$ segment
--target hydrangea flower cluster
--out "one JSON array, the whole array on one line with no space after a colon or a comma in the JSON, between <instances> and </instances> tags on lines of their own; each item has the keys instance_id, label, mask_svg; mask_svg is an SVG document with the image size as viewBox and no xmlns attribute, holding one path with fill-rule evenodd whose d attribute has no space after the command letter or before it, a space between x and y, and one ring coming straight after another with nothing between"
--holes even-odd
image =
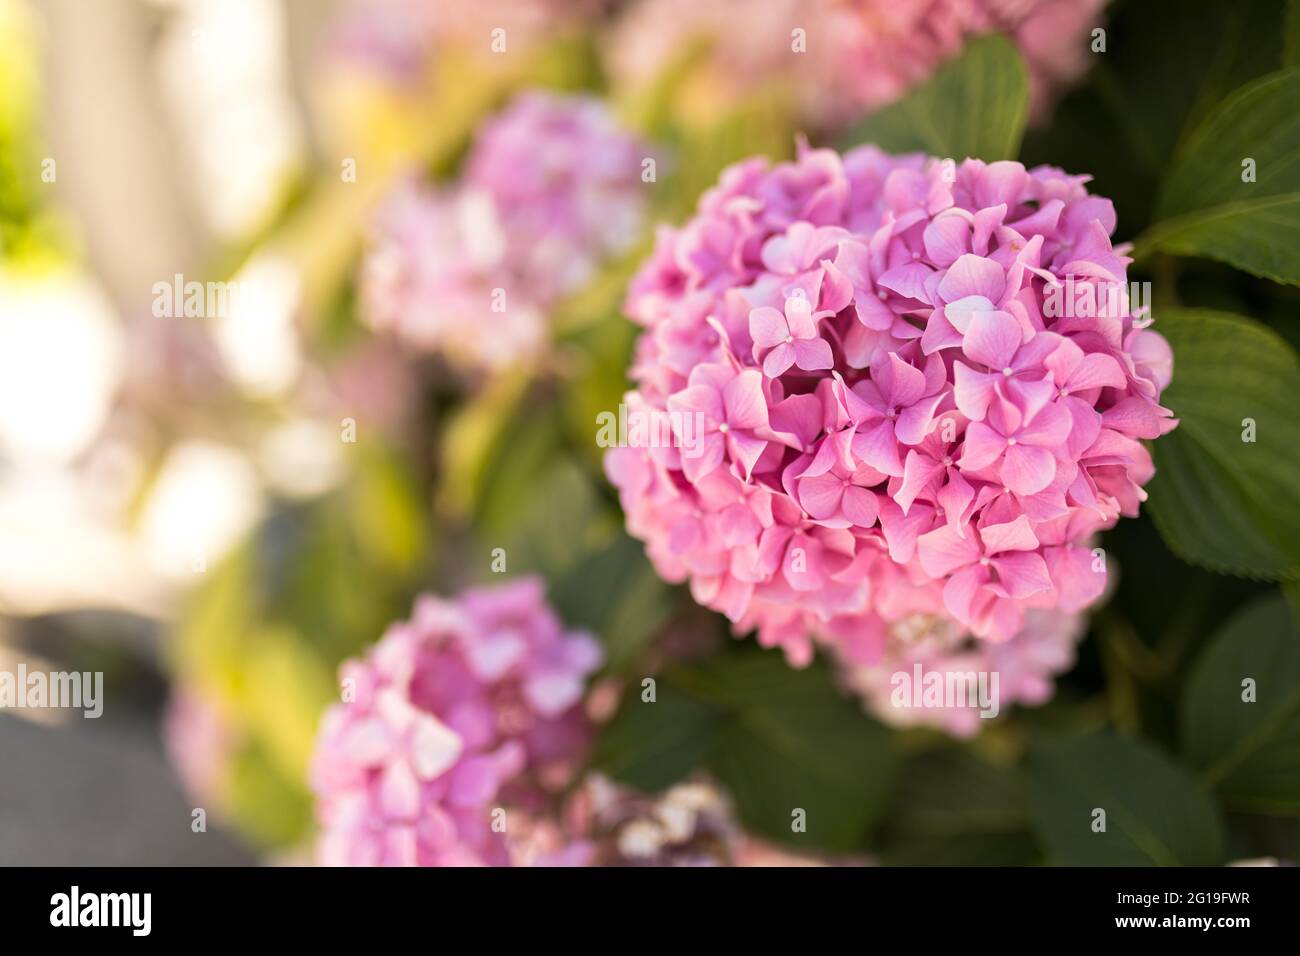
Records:
<instances>
[{"instance_id":1,"label":"hydrangea flower cluster","mask_svg":"<svg viewBox=\"0 0 1300 956\"><path fill-rule=\"evenodd\" d=\"M791 85L804 114L816 122L836 127L896 100L927 77L977 35L999 31L1017 45L1029 73L1032 111L1041 116L1055 90L1083 73L1089 53L1088 30L1097 24L1105 0L717 0L706 5L688 0L640 0L623 14L613 33L611 61L615 75L626 84L643 84L659 74L693 38L708 40L711 85L740 95L778 76ZM794 30L803 30L804 54L794 51Z\"/></svg>"},{"instance_id":2,"label":"hydrangea flower cluster","mask_svg":"<svg viewBox=\"0 0 1300 956\"><path fill-rule=\"evenodd\" d=\"M646 211L640 176L643 159L649 155L643 144L620 129L605 105L596 99L532 92L519 97L504 112L482 126L465 162L462 179L445 189L408 181L399 185L376 215L361 275L362 312L374 328L392 331L419 347L446 354L455 364L472 369L500 369L537 352L545 336L544 314L559 298L578 289L605 259L628 249L639 238Z\"/></svg>"},{"instance_id":3,"label":"hydrangea flower cluster","mask_svg":"<svg viewBox=\"0 0 1300 956\"><path fill-rule=\"evenodd\" d=\"M492 589L469 590L453 601L421 596L409 621L393 625L364 659L346 662L341 671L345 702L334 706L325 716L310 772L322 832L317 852L324 865L508 865L512 858L501 814L539 811L552 790L572 774L585 749L590 729L581 708L585 680L602 662L602 649L590 635L566 631L545 600L541 581L530 577Z\"/></svg>"},{"instance_id":4,"label":"hydrangea flower cluster","mask_svg":"<svg viewBox=\"0 0 1300 956\"><path fill-rule=\"evenodd\" d=\"M1011 642L1035 607L1077 612L1098 598L1105 582L1105 558L1090 551L1091 536L1137 510L1154 467L1144 444L1176 424L1157 402L1173 371L1170 348L1143 317L1130 314L1124 250L1112 247L1113 206L1085 190L1086 179L1054 168L888 155L869 145L841 155L800 145L797 161L772 166L758 158L728 168L683 228L662 230L654 253L631 286L626 311L643 327L631 372L628 414L659 421L673 440L610 449L605 470L619 490L630 533L643 540L660 575L673 582L689 581L693 596L798 665L808 662L816 637L851 665L879 663L899 636L900 623L919 616L948 619L979 641Z\"/></svg>"}]
</instances>

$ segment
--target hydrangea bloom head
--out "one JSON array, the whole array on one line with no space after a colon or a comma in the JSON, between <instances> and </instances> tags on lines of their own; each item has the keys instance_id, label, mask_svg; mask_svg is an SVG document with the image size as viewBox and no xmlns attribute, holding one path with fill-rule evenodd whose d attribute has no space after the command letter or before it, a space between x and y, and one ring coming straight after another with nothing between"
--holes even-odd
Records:
<instances>
[{"instance_id":1,"label":"hydrangea bloom head","mask_svg":"<svg viewBox=\"0 0 1300 956\"><path fill-rule=\"evenodd\" d=\"M1092 534L1135 512L1154 467L1142 440L1156 438L1175 424L1157 400L1172 371L1168 346L1129 306L1125 256L1110 243L1116 217L1109 201L1086 192L1087 177L1012 162L942 161L918 155L893 157L867 145L844 155L801 147L797 161L772 166L758 158L729 168L683 228L662 230L656 250L632 285L626 309L645 329L635 352L627 415L663 423L644 434L671 435L672 441L635 440L608 453L605 470L619 488L630 532L643 540L662 577L690 583L694 598L803 664L819 637L852 664L873 664L887 652L891 625L915 614L949 617L978 640L1010 641L1032 608L1083 609L1102 592L1106 570L1089 549Z\"/></svg>"},{"instance_id":2,"label":"hydrangea bloom head","mask_svg":"<svg viewBox=\"0 0 1300 956\"><path fill-rule=\"evenodd\" d=\"M545 337L544 314L558 299L582 286L605 259L625 250L640 236L645 199L639 173L646 148L619 129L605 106L597 100L529 92L483 126L465 162L463 177L447 189L407 182L398 185L376 215L361 276L362 312L373 327L393 332L421 348L442 353L462 367L491 370L509 365L536 353Z\"/></svg>"},{"instance_id":3,"label":"hydrangea bloom head","mask_svg":"<svg viewBox=\"0 0 1300 956\"><path fill-rule=\"evenodd\" d=\"M310 775L322 830L318 854L325 865L504 865L511 861L505 834L493 827L492 812L497 807L533 808L582 756L589 730L580 706L586 677L599 666L602 656L598 643L587 634L567 632L545 601L540 580L525 579L492 589L468 591L452 602L425 595L417 602L411 620L393 625L365 659L346 662L341 671L347 701L334 706L324 718Z\"/></svg>"}]
</instances>

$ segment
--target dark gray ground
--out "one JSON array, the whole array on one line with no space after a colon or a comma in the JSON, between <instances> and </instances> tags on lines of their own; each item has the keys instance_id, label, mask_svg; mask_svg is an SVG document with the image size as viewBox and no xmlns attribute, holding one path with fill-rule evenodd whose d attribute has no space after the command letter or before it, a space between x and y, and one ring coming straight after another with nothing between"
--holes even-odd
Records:
<instances>
[{"instance_id":1,"label":"dark gray ground","mask_svg":"<svg viewBox=\"0 0 1300 956\"><path fill-rule=\"evenodd\" d=\"M0 712L0 865L235 865L255 863L253 857L209 818L207 833L191 833L191 806L163 753L155 728L145 722L74 719L59 727L44 727Z\"/></svg>"}]
</instances>

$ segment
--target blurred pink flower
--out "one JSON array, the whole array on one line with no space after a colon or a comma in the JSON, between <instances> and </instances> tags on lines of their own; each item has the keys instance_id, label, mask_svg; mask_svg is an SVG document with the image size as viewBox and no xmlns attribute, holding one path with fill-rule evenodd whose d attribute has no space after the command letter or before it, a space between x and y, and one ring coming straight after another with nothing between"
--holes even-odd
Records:
<instances>
[{"instance_id":1,"label":"blurred pink flower","mask_svg":"<svg viewBox=\"0 0 1300 956\"><path fill-rule=\"evenodd\" d=\"M609 0L475 0L463 3L446 0L349 0L330 24L325 50L335 64L349 65L401 85L416 82L439 51L453 44L457 53L479 55L484 62L492 50L493 30L504 30L505 52L520 51L559 32L591 21L607 4Z\"/></svg>"},{"instance_id":2,"label":"blurred pink flower","mask_svg":"<svg viewBox=\"0 0 1300 956\"><path fill-rule=\"evenodd\" d=\"M163 719L163 740L171 761L190 796L197 801L206 803L219 802L224 781L234 750L236 738L215 701L195 688L182 686L169 699Z\"/></svg>"},{"instance_id":3,"label":"blurred pink flower","mask_svg":"<svg viewBox=\"0 0 1300 956\"><path fill-rule=\"evenodd\" d=\"M425 595L417 601L411 621L394 624L364 660L348 661L341 670L345 702L334 706L324 718L310 773L322 832L317 853L325 865L508 865L507 814L539 806L554 783L572 772L585 747L589 730L581 705L586 678L597 669L603 656L599 644L587 634L567 632L546 604L540 580L528 578L490 589L467 591L452 602Z\"/></svg>"},{"instance_id":4,"label":"blurred pink flower","mask_svg":"<svg viewBox=\"0 0 1300 956\"><path fill-rule=\"evenodd\" d=\"M716 0L710 4L683 0L639 0L620 17L612 34L610 59L615 76L625 84L644 84L660 73L694 41L707 43L706 61L713 86L721 95L737 96L776 81L792 90L804 115L814 122L836 127L897 100L977 35L994 32L1007 36L1021 51L1029 73L1032 111L1041 116L1055 91L1084 72L1089 54L1089 30L1099 22L1104 0ZM804 53L795 52L796 30L803 30Z\"/></svg>"},{"instance_id":5,"label":"blurred pink flower","mask_svg":"<svg viewBox=\"0 0 1300 956\"><path fill-rule=\"evenodd\" d=\"M628 524L666 580L689 582L695 600L726 615L739 635L755 629L763 646L782 646L793 664L806 663L818 638L854 664L873 664L888 652L891 628L916 614L949 622L974 642L1012 642L1035 609L1083 610L1101 595L1106 571L1087 545L1093 534L1136 512L1154 468L1144 444L1175 426L1157 400L1173 366L1167 345L1128 309L1126 260L1109 242L1116 221L1110 202L1086 193L1085 178L1011 162L951 164L917 155L891 157L868 145L841 156L801 145L797 161L772 167L753 159L727 169L683 227L661 231L656 249L631 287L626 310L645 330L636 347L628 406L701 421L697 447L618 447L606 454L606 472L619 489ZM796 361L795 341L824 343L831 361ZM1079 310L1060 290L1087 284L1098 307ZM770 358L784 341L791 354Z\"/></svg>"},{"instance_id":6,"label":"blurred pink flower","mask_svg":"<svg viewBox=\"0 0 1300 956\"><path fill-rule=\"evenodd\" d=\"M617 126L605 106L597 100L538 93L527 93L483 126L465 163L463 178L448 188L432 188L409 180L396 187L376 215L361 272L362 313L373 328L394 332L410 344L446 355L456 365L473 370L496 370L536 355L546 336L544 313L562 297L588 281L600 265L638 240L645 213L640 164L649 151Z\"/></svg>"}]
</instances>

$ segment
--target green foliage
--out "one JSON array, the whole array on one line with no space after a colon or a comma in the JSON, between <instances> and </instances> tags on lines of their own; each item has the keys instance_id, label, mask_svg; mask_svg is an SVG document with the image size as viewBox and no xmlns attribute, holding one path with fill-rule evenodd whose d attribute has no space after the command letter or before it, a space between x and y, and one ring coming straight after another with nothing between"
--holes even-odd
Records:
<instances>
[{"instance_id":1,"label":"green foliage","mask_svg":"<svg viewBox=\"0 0 1300 956\"><path fill-rule=\"evenodd\" d=\"M615 721L602 738L596 765L616 778L644 789L660 789L696 769L707 769L729 790L746 825L767 837L806 848L845 852L857 849L885 811L895 776L895 759L889 734L838 693L826 668L819 663L801 671L790 668L779 651L761 651L748 647L733 649L698 664L674 667L654 678L654 702L644 701L642 684L632 685ZM806 833L791 830L797 809L806 813Z\"/></svg>"},{"instance_id":2,"label":"green foliage","mask_svg":"<svg viewBox=\"0 0 1300 956\"><path fill-rule=\"evenodd\" d=\"M1106 26L1107 52L1092 54L1089 75L1054 108L1050 124L1029 131L1021 158L1028 166L1045 163L1094 176L1092 190L1114 201L1119 221L1119 237L1133 237L1151 221L1151 209L1163 174L1181 137L1207 110L1239 86L1281 66L1279 8L1277 0L1239 0L1230 4L1212 0L1124 0L1109 6Z\"/></svg>"},{"instance_id":3,"label":"green foliage","mask_svg":"<svg viewBox=\"0 0 1300 956\"><path fill-rule=\"evenodd\" d=\"M1240 89L1217 104L1183 140L1165 177L1156 209L1157 223L1141 240L1144 248L1216 258L1254 274L1281 282L1300 283L1300 261L1294 253L1300 240L1300 143L1300 69L1292 69L1264 77Z\"/></svg>"},{"instance_id":4,"label":"green foliage","mask_svg":"<svg viewBox=\"0 0 1300 956\"><path fill-rule=\"evenodd\" d=\"M1252 812L1300 814L1300 629L1284 598L1276 593L1245 608L1222 629L1197 663L1183 693L1183 731L1188 760L1201 771L1203 779L1233 808Z\"/></svg>"},{"instance_id":5,"label":"green foliage","mask_svg":"<svg viewBox=\"0 0 1300 956\"><path fill-rule=\"evenodd\" d=\"M1181 420L1178 429L1153 444L1157 473L1149 488L1149 506L1167 542L1180 557L1216 570L1274 579L1300 576L1300 495L1296 494L1300 462L1300 422L1294 414L1294 398L1300 388L1300 362L1291 347L1266 328L1244 317L1204 310L1171 310L1162 312L1159 327L1175 351L1174 381L1161 398Z\"/></svg>"},{"instance_id":6,"label":"green foliage","mask_svg":"<svg viewBox=\"0 0 1300 956\"><path fill-rule=\"evenodd\" d=\"M882 846L884 861L891 865L1028 865L1038 862L1042 854L1034 832L1027 783L1019 767L990 764L965 750L947 749L922 753L906 761Z\"/></svg>"},{"instance_id":7,"label":"green foliage","mask_svg":"<svg viewBox=\"0 0 1300 956\"><path fill-rule=\"evenodd\" d=\"M898 102L875 113L858 125L847 139L850 144L873 143L888 152L920 151L960 162L969 156L989 161L1016 158L1024 131L1028 106L1028 82L1025 69L1014 46L1000 35L992 34L970 42L960 55L942 66L929 80Z\"/></svg>"},{"instance_id":8,"label":"green foliage","mask_svg":"<svg viewBox=\"0 0 1300 956\"><path fill-rule=\"evenodd\" d=\"M1030 759L1032 802L1039 832L1052 862L1067 865L1149 866L1214 865L1222 862L1222 827L1217 808L1190 773L1147 744L1108 734L1068 738L1041 745ZM1101 818L1096 811L1104 811L1105 832L1099 830Z\"/></svg>"}]
</instances>

